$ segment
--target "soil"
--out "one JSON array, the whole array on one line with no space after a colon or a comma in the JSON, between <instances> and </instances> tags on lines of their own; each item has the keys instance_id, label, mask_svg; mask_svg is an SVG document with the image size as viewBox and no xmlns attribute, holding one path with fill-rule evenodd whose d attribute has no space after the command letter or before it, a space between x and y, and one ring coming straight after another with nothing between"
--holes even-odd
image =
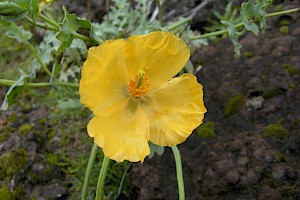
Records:
<instances>
[{"instance_id":1,"label":"soil","mask_svg":"<svg viewBox=\"0 0 300 200\"><path fill-rule=\"evenodd\" d=\"M196 65L201 65L202 69L196 74L199 81L204 87L204 99L207 110L203 124L213 124L203 131L215 132L216 137L206 138L200 136L200 128L193 133L184 143L179 145L182 158L185 187L186 199L251 199L290 199L300 199L300 86L300 14L289 15L268 19L266 32L258 36L248 33L239 39L242 45L241 57L236 58L233 51L233 46L229 40L220 38L214 43L197 50L192 56L192 62ZM57 165L57 157L53 155L53 150L60 148L61 140L59 133L56 137L53 133L54 129L48 121L49 112L54 111L46 106L29 106L23 105L11 111L1 113L0 120L0 186L5 182L10 182L7 186L0 188L1 194L12 191L11 199L71 199L72 190L62 166ZM119 196L119 199L178 199L175 162L170 148L165 148L165 153L161 156L156 155L151 159L147 158L143 164L134 163L129 173L131 182L134 187L133 197ZM222 10L226 4L225 0L218 3L209 4L196 15L192 23L192 28L196 30L203 30L203 25L207 24L209 19L213 19L212 10ZM168 1L164 7L165 12L169 13L174 10L176 16L184 14L202 2L200 1L185 1ZM70 13L75 12L80 16L86 16L85 1L74 3L67 2L67 6ZM104 1L98 4L100 8L93 11L94 21L99 21L107 11ZM283 10L300 6L299 1L284 1ZM6 90L3 86L0 90L0 100L4 95ZM237 5L243 1L232 1ZM89 147L81 150L88 151ZM76 148L76 142L72 144ZM30 102L34 100L25 99Z\"/></svg>"},{"instance_id":2,"label":"soil","mask_svg":"<svg viewBox=\"0 0 300 200\"><path fill-rule=\"evenodd\" d=\"M198 79L204 88L204 100L208 111L205 117L204 123L214 123L214 131L218 137L210 139L201 138L195 133L190 136L187 141L179 146L182 157L186 194L186 199L296 199L300 198L300 111L300 14L290 15L272 18L267 21L268 26L265 33L258 36L248 33L239 40L242 45L241 57L235 58L233 50L233 46L228 39L224 39L216 44L211 44L196 51L192 58L193 63L202 65L202 69L197 74ZM131 172L132 183L139 188L138 199L178 199L175 162L171 150L167 147L165 153L161 156L156 156L152 159L146 159L143 164L135 164ZM283 9L300 6L300 2L286 1ZM290 21L287 26L288 32L282 31L280 23L284 20Z\"/></svg>"}]
</instances>

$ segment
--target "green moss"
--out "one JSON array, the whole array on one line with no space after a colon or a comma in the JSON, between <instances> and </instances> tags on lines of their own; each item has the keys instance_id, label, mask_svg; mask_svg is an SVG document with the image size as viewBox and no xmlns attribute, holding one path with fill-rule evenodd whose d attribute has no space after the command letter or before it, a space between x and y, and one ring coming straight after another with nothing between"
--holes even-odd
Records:
<instances>
[{"instance_id":1,"label":"green moss","mask_svg":"<svg viewBox=\"0 0 300 200\"><path fill-rule=\"evenodd\" d=\"M22 125L21 125L18 130L21 134L25 135L29 133L34 127L32 124L26 123Z\"/></svg>"},{"instance_id":2,"label":"green moss","mask_svg":"<svg viewBox=\"0 0 300 200\"><path fill-rule=\"evenodd\" d=\"M45 156L47 160L50 164L56 165L58 162L58 157L56 155L52 154L46 154Z\"/></svg>"},{"instance_id":3,"label":"green moss","mask_svg":"<svg viewBox=\"0 0 300 200\"><path fill-rule=\"evenodd\" d=\"M243 56L246 58L250 58L253 57L254 54L251 52L248 51L244 52Z\"/></svg>"},{"instance_id":4,"label":"green moss","mask_svg":"<svg viewBox=\"0 0 300 200\"><path fill-rule=\"evenodd\" d=\"M9 188L5 185L6 186L3 186L0 190L0 200L13 200L13 197L11 193L10 192Z\"/></svg>"},{"instance_id":5,"label":"green moss","mask_svg":"<svg viewBox=\"0 0 300 200\"><path fill-rule=\"evenodd\" d=\"M244 97L240 95L239 96L235 96L230 99L227 103L225 107L224 113L225 117L228 117L236 113L241 109L244 104Z\"/></svg>"},{"instance_id":6,"label":"green moss","mask_svg":"<svg viewBox=\"0 0 300 200\"><path fill-rule=\"evenodd\" d=\"M289 32L289 27L287 26L281 26L279 29L280 32L284 34L288 34Z\"/></svg>"},{"instance_id":7,"label":"green moss","mask_svg":"<svg viewBox=\"0 0 300 200\"><path fill-rule=\"evenodd\" d=\"M266 99L274 97L282 94L283 93L283 89L279 88L274 88L267 90L263 92L262 96Z\"/></svg>"},{"instance_id":8,"label":"green moss","mask_svg":"<svg viewBox=\"0 0 300 200\"><path fill-rule=\"evenodd\" d=\"M7 132L2 132L0 135L0 143L1 143L7 140L9 135L9 132L5 131Z\"/></svg>"},{"instance_id":9,"label":"green moss","mask_svg":"<svg viewBox=\"0 0 300 200\"><path fill-rule=\"evenodd\" d=\"M289 86L290 89L296 89L297 87L295 83L290 83Z\"/></svg>"},{"instance_id":10,"label":"green moss","mask_svg":"<svg viewBox=\"0 0 300 200\"><path fill-rule=\"evenodd\" d=\"M286 69L287 71L291 76L299 74L299 70L293 66L289 64L286 64L282 65L282 68Z\"/></svg>"},{"instance_id":11,"label":"green moss","mask_svg":"<svg viewBox=\"0 0 300 200\"><path fill-rule=\"evenodd\" d=\"M10 200L21 199L23 191L22 187L21 186L20 184L13 192L10 192L10 190L7 185L4 185L0 190L0 200Z\"/></svg>"},{"instance_id":12,"label":"green moss","mask_svg":"<svg viewBox=\"0 0 300 200\"><path fill-rule=\"evenodd\" d=\"M215 132L215 123L213 122L206 122L202 124L197 130L197 135L198 135L204 138L213 138L217 137L217 136Z\"/></svg>"},{"instance_id":13,"label":"green moss","mask_svg":"<svg viewBox=\"0 0 300 200\"><path fill-rule=\"evenodd\" d=\"M279 189L280 192L283 197L289 197L293 196L294 192L295 194L295 189L291 186L285 185L280 188Z\"/></svg>"},{"instance_id":14,"label":"green moss","mask_svg":"<svg viewBox=\"0 0 300 200\"><path fill-rule=\"evenodd\" d=\"M286 19L282 19L279 21L279 25L282 26L286 26L290 24L292 22L290 20Z\"/></svg>"},{"instance_id":15,"label":"green moss","mask_svg":"<svg viewBox=\"0 0 300 200\"><path fill-rule=\"evenodd\" d=\"M281 160L279 161L285 162L289 161L288 160L284 155L279 152L275 152L277 151L274 152L276 156Z\"/></svg>"},{"instance_id":16,"label":"green moss","mask_svg":"<svg viewBox=\"0 0 300 200\"><path fill-rule=\"evenodd\" d=\"M47 118L46 117L42 117L39 121L39 124L44 125L42 124L46 124L47 120Z\"/></svg>"},{"instance_id":17,"label":"green moss","mask_svg":"<svg viewBox=\"0 0 300 200\"><path fill-rule=\"evenodd\" d=\"M276 137L277 138L283 138L287 136L288 135L288 131L280 124L271 124L266 127L265 126L264 132L262 136L262 137L266 138L272 136Z\"/></svg>"},{"instance_id":18,"label":"green moss","mask_svg":"<svg viewBox=\"0 0 300 200\"><path fill-rule=\"evenodd\" d=\"M214 127L215 126L214 122L206 122L202 124L197 130L197 134L202 137L205 138L215 138L216 136L215 130Z\"/></svg>"},{"instance_id":19,"label":"green moss","mask_svg":"<svg viewBox=\"0 0 300 200\"><path fill-rule=\"evenodd\" d=\"M8 153L6 153L0 156L0 164L1 162L0 169L0 180L2 180L5 178L9 178L9 179L16 173L21 170L27 161L28 157L28 154L26 150L22 148L20 148Z\"/></svg>"},{"instance_id":20,"label":"green moss","mask_svg":"<svg viewBox=\"0 0 300 200\"><path fill-rule=\"evenodd\" d=\"M16 119L16 114L13 114L7 118L7 121L10 122L14 122Z\"/></svg>"}]
</instances>

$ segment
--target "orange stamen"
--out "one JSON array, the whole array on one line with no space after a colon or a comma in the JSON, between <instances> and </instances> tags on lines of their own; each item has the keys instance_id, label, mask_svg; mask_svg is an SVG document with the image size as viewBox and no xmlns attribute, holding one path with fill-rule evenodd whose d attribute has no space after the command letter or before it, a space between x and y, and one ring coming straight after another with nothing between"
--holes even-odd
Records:
<instances>
[{"instance_id":1,"label":"orange stamen","mask_svg":"<svg viewBox=\"0 0 300 200\"><path fill-rule=\"evenodd\" d=\"M136 76L135 79L136 80L131 80L129 86L129 90L133 97L137 98L140 97L146 93L147 93L150 87L150 85L149 80L147 76L143 74L141 77Z\"/></svg>"}]
</instances>

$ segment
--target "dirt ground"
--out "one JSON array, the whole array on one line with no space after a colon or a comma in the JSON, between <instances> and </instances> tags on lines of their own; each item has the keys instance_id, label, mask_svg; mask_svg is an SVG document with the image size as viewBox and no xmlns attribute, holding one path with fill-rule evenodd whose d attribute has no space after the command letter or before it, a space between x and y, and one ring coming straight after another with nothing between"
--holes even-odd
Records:
<instances>
[{"instance_id":1,"label":"dirt ground","mask_svg":"<svg viewBox=\"0 0 300 200\"><path fill-rule=\"evenodd\" d=\"M258 36L248 33L240 39L242 46L240 58L235 58L231 42L227 38L216 44L211 44L198 50L192 57L193 63L202 65L202 69L197 75L199 81L204 87L204 100L208 111L205 117L204 123L213 123L217 137L210 139L201 138L195 133L184 143L178 146L182 155L184 176L186 191L186 199L300 199L300 164L299 160L300 146L300 57L300 14L295 14L270 19L265 33ZM138 199L177 199L177 187L174 158L170 149L166 149L165 154L146 161L142 164L135 164L131 173L133 183L139 188ZM284 9L299 6L300 4L294 1L285 1ZM280 30L282 21L287 21L288 32Z\"/></svg>"},{"instance_id":2,"label":"dirt ground","mask_svg":"<svg viewBox=\"0 0 300 200\"><path fill-rule=\"evenodd\" d=\"M234 199L241 200L270 199L274 200L278 199L300 200L300 86L300 13L296 14L277 17L268 20L266 32L258 36L248 33L239 39L242 46L240 58L235 57L232 44L228 39L219 39L214 43L197 50L192 56L192 62L196 65L201 65L202 69L197 73L198 81L204 86L204 101L208 111L205 117L202 132L207 133L215 132L216 138L202 138L195 132L182 144L178 146L181 152L187 200L210 199ZM66 174L60 167L55 165L55 157L51 154L52 150L59 147L59 137L53 137L48 141L53 129L47 125L47 116L49 111L45 106L31 107L24 105L11 112L0 115L0 126L10 125L0 133L0 155L6 155L5 160L9 160L11 156L18 159L10 160L11 170L4 172L6 163L0 164L0 183L10 177L8 188L1 188L1 192L11 190L15 190L14 198L19 199L25 195L41 199L70 199L71 187L66 181ZM147 158L143 164L135 163L129 172L131 182L134 187L133 196L120 195L118 199L138 199L142 200L155 199L173 200L178 198L175 163L170 148L165 148L165 153L161 156L156 156L152 159ZM196 15L192 23L192 28L201 31L212 17L212 9L221 11L227 3L222 1L217 3L209 4ZM174 16L185 15L191 9L200 4L201 1L188 0L176 1L166 1L164 9L167 14L175 10ZM75 12L80 16L86 16L86 1L71 2L67 1L66 5L70 13ZM97 2L92 14L95 21L100 21L102 16L106 13L105 4ZM291 0L283 2L283 9L288 9L300 6L300 2ZM4 96L6 88L2 87L0 91L0 98ZM24 186L22 194L18 194L21 185ZM244 1L233 1L235 5ZM274 1L280 4L284 1Z\"/></svg>"}]
</instances>

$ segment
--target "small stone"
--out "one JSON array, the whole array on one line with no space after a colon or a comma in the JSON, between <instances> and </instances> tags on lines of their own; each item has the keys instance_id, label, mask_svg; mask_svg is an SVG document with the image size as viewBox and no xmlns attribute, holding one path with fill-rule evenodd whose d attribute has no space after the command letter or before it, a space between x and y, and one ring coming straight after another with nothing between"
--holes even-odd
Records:
<instances>
[{"instance_id":1,"label":"small stone","mask_svg":"<svg viewBox=\"0 0 300 200\"><path fill-rule=\"evenodd\" d=\"M260 188L260 192L259 195L258 200L266 200L268 199L277 200L281 199L281 196L279 192L275 189L269 186L262 186L261 190Z\"/></svg>"},{"instance_id":2,"label":"small stone","mask_svg":"<svg viewBox=\"0 0 300 200\"><path fill-rule=\"evenodd\" d=\"M231 170L227 172L226 176L226 180L230 183L232 184L236 184L238 182L239 176L237 171L235 170Z\"/></svg>"},{"instance_id":3,"label":"small stone","mask_svg":"<svg viewBox=\"0 0 300 200\"><path fill-rule=\"evenodd\" d=\"M247 174L247 181L249 184L253 184L257 183L260 178L261 178L259 174L253 169L250 169Z\"/></svg>"},{"instance_id":4,"label":"small stone","mask_svg":"<svg viewBox=\"0 0 300 200\"><path fill-rule=\"evenodd\" d=\"M272 169L272 175L274 179L280 180L284 178L286 173L286 166L285 166L282 164L277 164L273 166Z\"/></svg>"},{"instance_id":5,"label":"small stone","mask_svg":"<svg viewBox=\"0 0 300 200\"><path fill-rule=\"evenodd\" d=\"M246 167L250 160L249 159L247 156L242 156L238 158L237 165L241 167Z\"/></svg>"},{"instance_id":6,"label":"small stone","mask_svg":"<svg viewBox=\"0 0 300 200\"><path fill-rule=\"evenodd\" d=\"M206 178L211 179L215 178L216 176L215 172L210 168L208 168L208 170L204 173L206 174L204 174Z\"/></svg>"}]
</instances>

